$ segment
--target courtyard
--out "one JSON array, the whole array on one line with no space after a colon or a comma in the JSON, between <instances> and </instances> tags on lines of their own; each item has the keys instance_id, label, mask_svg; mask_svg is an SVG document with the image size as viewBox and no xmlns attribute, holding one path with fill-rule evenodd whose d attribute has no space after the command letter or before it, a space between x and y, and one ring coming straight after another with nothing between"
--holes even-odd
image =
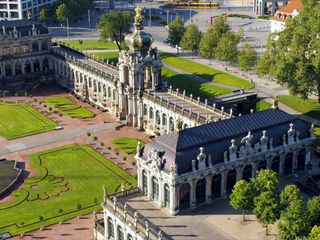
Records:
<instances>
[{"instance_id":1,"label":"courtyard","mask_svg":"<svg viewBox=\"0 0 320 240\"><path fill-rule=\"evenodd\" d=\"M25 103L0 103L0 134L4 137L9 140L27 136L49 131L54 130L57 125L55 122L49 119L45 116L36 110L32 107Z\"/></svg>"}]
</instances>

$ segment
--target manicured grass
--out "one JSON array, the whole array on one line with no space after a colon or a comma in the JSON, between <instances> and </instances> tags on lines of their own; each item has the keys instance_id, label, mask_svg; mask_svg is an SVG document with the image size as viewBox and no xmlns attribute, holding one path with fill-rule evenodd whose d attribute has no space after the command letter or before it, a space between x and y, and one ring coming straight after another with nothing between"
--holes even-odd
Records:
<instances>
[{"instance_id":1,"label":"manicured grass","mask_svg":"<svg viewBox=\"0 0 320 240\"><path fill-rule=\"evenodd\" d=\"M220 71L201 64L195 62L181 57L178 57L172 54L164 52L160 52L160 56L162 61L177 68L189 73L197 75L201 77L210 81L228 86L239 88L250 89L254 87L254 84L246 80L227 73L222 72Z\"/></svg>"},{"instance_id":2,"label":"manicured grass","mask_svg":"<svg viewBox=\"0 0 320 240\"><path fill-rule=\"evenodd\" d=\"M0 134L4 137L9 140L27 136L49 131L54 130L57 124L42 114L32 107L27 104L23 103L0 103Z\"/></svg>"},{"instance_id":3,"label":"manicured grass","mask_svg":"<svg viewBox=\"0 0 320 240\"><path fill-rule=\"evenodd\" d=\"M261 111L267 110L272 108L272 104L269 103L263 100L260 100L256 102L255 109L256 112Z\"/></svg>"},{"instance_id":4,"label":"manicured grass","mask_svg":"<svg viewBox=\"0 0 320 240\"><path fill-rule=\"evenodd\" d=\"M320 138L320 127L315 127L314 129L315 131L314 132L315 136L316 136Z\"/></svg>"},{"instance_id":5,"label":"manicured grass","mask_svg":"<svg viewBox=\"0 0 320 240\"><path fill-rule=\"evenodd\" d=\"M113 139L112 144L116 146L116 147L130 155L134 155L136 154L137 144L140 140L141 146L141 147L145 145L144 144L142 140L135 138L125 138L127 137L123 138Z\"/></svg>"},{"instance_id":6,"label":"manicured grass","mask_svg":"<svg viewBox=\"0 0 320 240\"><path fill-rule=\"evenodd\" d=\"M91 118L95 116L95 114L88 110L82 107L73 101L67 98L62 96L57 96L59 97L49 97L45 99L45 102L54 107L55 108L59 109L61 111L65 114L73 118L77 118L82 119L87 118Z\"/></svg>"},{"instance_id":7,"label":"manicured grass","mask_svg":"<svg viewBox=\"0 0 320 240\"><path fill-rule=\"evenodd\" d=\"M108 59L110 64L111 62L115 63L118 63L119 52L117 51L113 51L115 52L97 52L90 54L96 58L100 59L106 62L107 62Z\"/></svg>"},{"instance_id":8,"label":"manicured grass","mask_svg":"<svg viewBox=\"0 0 320 240\"><path fill-rule=\"evenodd\" d=\"M117 49L117 45L115 43L111 42L106 42L98 40L82 40L83 42L82 46L80 45L79 40L65 40L63 41L58 41L61 43L65 45L78 50L104 50Z\"/></svg>"},{"instance_id":9,"label":"manicured grass","mask_svg":"<svg viewBox=\"0 0 320 240\"><path fill-rule=\"evenodd\" d=\"M204 99L206 98L209 99L212 97L220 95L227 94L232 92L231 90L211 85L208 83L202 83L196 80L180 74L164 67L162 69L162 77L167 79L168 81L168 85L172 85L173 89L179 88L179 92L180 91L186 90L186 94L190 95L191 93L195 97L200 97Z\"/></svg>"},{"instance_id":10,"label":"manicured grass","mask_svg":"<svg viewBox=\"0 0 320 240\"><path fill-rule=\"evenodd\" d=\"M61 147L30 155L31 165L37 172L36 178L27 178L22 188L13 193L18 197L11 202L4 204L0 204L0 235L6 232L10 232L13 235L29 231L64 220L69 219L81 214L89 213L100 208L100 202L102 202L103 192L103 186L106 186L109 194L119 191L122 183L128 188L136 184L136 179L87 145L72 144L67 146Z\"/></svg>"},{"instance_id":11,"label":"manicured grass","mask_svg":"<svg viewBox=\"0 0 320 240\"><path fill-rule=\"evenodd\" d=\"M292 96L280 95L282 96L278 96L278 100L282 103L286 105L294 110L306 115L320 120L320 105L316 100L310 99L303 100L303 99L297 96Z\"/></svg>"}]
</instances>

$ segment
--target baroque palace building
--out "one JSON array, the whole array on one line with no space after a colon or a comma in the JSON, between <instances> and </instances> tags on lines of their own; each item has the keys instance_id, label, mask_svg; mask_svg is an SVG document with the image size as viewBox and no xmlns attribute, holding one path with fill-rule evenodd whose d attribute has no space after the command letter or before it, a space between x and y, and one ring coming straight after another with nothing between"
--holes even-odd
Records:
<instances>
[{"instance_id":1,"label":"baroque palace building","mask_svg":"<svg viewBox=\"0 0 320 240\"><path fill-rule=\"evenodd\" d=\"M162 63L156 48L152 47L153 37L143 31L141 9L137 8L133 31L124 39L129 49L120 53L118 66L116 66L89 58L81 53L62 45L52 45L50 35L46 26L28 21L5 21L0 32L0 86L2 91L16 92L29 91L40 84L55 81L83 100L95 105L103 110L107 110L119 120L125 121L128 125L160 137L142 147L138 144L136 157L137 165L138 187L110 195L105 190L104 219L95 221L95 239L187 239L186 234L202 236L197 239L210 239L213 230L195 220L196 216L191 214L180 217L183 212L205 205L213 205L216 200L225 198L237 180L255 177L258 170L265 168L275 170L281 177L309 169L312 163L311 153L314 139L313 126L307 126L295 117L278 110L270 110L236 117L231 107L224 108L223 104L251 99L252 95L242 91L238 93L221 97L213 103L206 99L203 101L178 89L172 89L161 76ZM184 227L178 228L183 221Z\"/></svg>"}]
</instances>

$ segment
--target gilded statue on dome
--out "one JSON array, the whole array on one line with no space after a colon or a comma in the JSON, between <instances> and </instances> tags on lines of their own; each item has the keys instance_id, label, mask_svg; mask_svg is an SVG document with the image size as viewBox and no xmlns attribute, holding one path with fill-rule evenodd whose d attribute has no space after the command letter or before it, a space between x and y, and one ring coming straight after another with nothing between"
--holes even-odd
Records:
<instances>
[{"instance_id":1,"label":"gilded statue on dome","mask_svg":"<svg viewBox=\"0 0 320 240\"><path fill-rule=\"evenodd\" d=\"M141 12L142 12L142 8L138 8L140 7L136 8L135 9L136 14L135 17L135 21L136 23L140 23L142 21L142 17Z\"/></svg>"}]
</instances>

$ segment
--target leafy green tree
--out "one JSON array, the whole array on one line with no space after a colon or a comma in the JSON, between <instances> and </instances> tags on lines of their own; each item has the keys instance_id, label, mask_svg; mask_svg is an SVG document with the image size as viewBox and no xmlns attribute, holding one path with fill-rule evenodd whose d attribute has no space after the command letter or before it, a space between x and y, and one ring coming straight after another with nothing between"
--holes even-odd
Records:
<instances>
[{"instance_id":1,"label":"leafy green tree","mask_svg":"<svg viewBox=\"0 0 320 240\"><path fill-rule=\"evenodd\" d=\"M185 31L184 23L183 22L179 16L180 15L177 15L174 21L172 21L169 25L168 38L168 42L171 44L169 45L177 46L175 45L180 45L180 42Z\"/></svg>"},{"instance_id":2,"label":"leafy green tree","mask_svg":"<svg viewBox=\"0 0 320 240\"><path fill-rule=\"evenodd\" d=\"M259 222L265 226L266 228L266 235L268 235L268 225L271 224L275 223L279 217L280 207L280 202L279 195L274 191L264 191L256 197L255 196L254 201L255 207L253 211Z\"/></svg>"},{"instance_id":3,"label":"leafy green tree","mask_svg":"<svg viewBox=\"0 0 320 240\"><path fill-rule=\"evenodd\" d=\"M196 52L199 50L199 46L201 39L202 34L201 33L198 28L195 24L191 24L187 26L185 31L182 37L181 42L181 47L185 50L191 50L192 52Z\"/></svg>"},{"instance_id":4,"label":"leafy green tree","mask_svg":"<svg viewBox=\"0 0 320 240\"><path fill-rule=\"evenodd\" d=\"M240 209L241 207L243 214L243 220L245 220L245 213L250 210L254 209L254 201L255 193L252 184L244 180L240 180L235 184L233 188L232 193L230 196L230 205L235 209Z\"/></svg>"},{"instance_id":5,"label":"leafy green tree","mask_svg":"<svg viewBox=\"0 0 320 240\"><path fill-rule=\"evenodd\" d=\"M240 50L237 57L238 62L240 70L246 73L253 67L255 66L257 59L257 55L255 50L247 43L245 43Z\"/></svg>"},{"instance_id":6,"label":"leafy green tree","mask_svg":"<svg viewBox=\"0 0 320 240\"><path fill-rule=\"evenodd\" d=\"M44 22L42 21L46 21L49 17L48 14L48 10L47 8L43 8L39 11L38 20Z\"/></svg>"},{"instance_id":7,"label":"leafy green tree","mask_svg":"<svg viewBox=\"0 0 320 240\"><path fill-rule=\"evenodd\" d=\"M309 221L310 227L312 227L315 225L316 225L320 226L320 196L316 196L314 197L308 201L307 205L307 209Z\"/></svg>"},{"instance_id":8,"label":"leafy green tree","mask_svg":"<svg viewBox=\"0 0 320 240\"><path fill-rule=\"evenodd\" d=\"M110 11L110 12L102 16L102 17L97 26L101 31L100 34L101 39L106 41L112 39L110 40L115 41L118 47L119 51L121 51L124 47L124 39L125 35L129 33L130 29L131 13L128 11Z\"/></svg>"},{"instance_id":9,"label":"leafy green tree","mask_svg":"<svg viewBox=\"0 0 320 240\"><path fill-rule=\"evenodd\" d=\"M276 172L273 171L268 169L263 169L259 171L258 170L257 177L253 179L252 178L252 182L257 195L258 195L263 192L269 191L273 192L277 191L277 188L279 183L279 179Z\"/></svg>"},{"instance_id":10,"label":"leafy green tree","mask_svg":"<svg viewBox=\"0 0 320 240\"><path fill-rule=\"evenodd\" d=\"M216 18L215 19L212 28L215 33L218 36L216 37L221 37L225 34L231 31L231 27L229 26L227 22L227 18L224 16L220 16Z\"/></svg>"},{"instance_id":11,"label":"leafy green tree","mask_svg":"<svg viewBox=\"0 0 320 240\"><path fill-rule=\"evenodd\" d=\"M309 240L319 240L320 238L320 226L314 226L311 231L308 238L306 239Z\"/></svg>"},{"instance_id":12,"label":"leafy green tree","mask_svg":"<svg viewBox=\"0 0 320 240\"><path fill-rule=\"evenodd\" d=\"M216 49L216 56L219 60L224 61L231 64L235 62L237 58L237 52L238 54L237 45L239 42L239 36L233 33L229 32L222 36L218 42Z\"/></svg>"},{"instance_id":13,"label":"leafy green tree","mask_svg":"<svg viewBox=\"0 0 320 240\"><path fill-rule=\"evenodd\" d=\"M304 202L302 198L300 197L299 199L295 199L290 202L289 206L286 210L281 213L278 230L279 232L280 239L285 240L301 239L302 238L307 235L307 228L308 230L305 212Z\"/></svg>"},{"instance_id":14,"label":"leafy green tree","mask_svg":"<svg viewBox=\"0 0 320 240\"><path fill-rule=\"evenodd\" d=\"M288 208L292 202L300 199L300 193L299 188L295 185L288 185L281 191L280 196L281 209L284 210Z\"/></svg>"},{"instance_id":15,"label":"leafy green tree","mask_svg":"<svg viewBox=\"0 0 320 240\"><path fill-rule=\"evenodd\" d=\"M67 20L70 16L70 11L66 4L65 3L61 3L63 4L60 4L56 10L56 14L57 20L61 23L66 23Z\"/></svg>"},{"instance_id":16,"label":"leafy green tree","mask_svg":"<svg viewBox=\"0 0 320 240\"><path fill-rule=\"evenodd\" d=\"M266 48L266 50L258 62L257 69L256 71L258 76L263 77L261 76L268 75L273 71L272 69L276 66L275 64L275 60L273 56L272 50L274 47L275 42L274 39L274 35L270 34L268 37Z\"/></svg>"},{"instance_id":17,"label":"leafy green tree","mask_svg":"<svg viewBox=\"0 0 320 240\"><path fill-rule=\"evenodd\" d=\"M311 0L312 1L305 1L302 9L298 16L291 19L286 24L286 28L278 34L275 39L270 40L274 42L268 46L266 55L271 57L269 68L269 70L264 69L269 75L278 81L278 83L288 86L290 93L306 98L311 94L318 94L318 101L320 104L320 80L319 76L320 72L320 57L318 53L320 48L319 29L320 31L320 14L314 14L320 12L320 7L319 2ZM266 58L262 61L266 62Z\"/></svg>"}]
</instances>

